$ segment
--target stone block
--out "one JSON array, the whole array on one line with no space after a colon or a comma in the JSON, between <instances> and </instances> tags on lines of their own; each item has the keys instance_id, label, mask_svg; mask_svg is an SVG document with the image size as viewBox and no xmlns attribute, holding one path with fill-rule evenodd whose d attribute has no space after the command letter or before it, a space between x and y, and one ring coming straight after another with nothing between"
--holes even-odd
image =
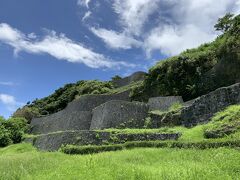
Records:
<instances>
[{"instance_id":1,"label":"stone block","mask_svg":"<svg viewBox=\"0 0 240 180\"><path fill-rule=\"evenodd\" d=\"M148 103L150 110L150 111L155 110L166 111L175 103L183 103L183 100L181 96L168 96L164 97L154 97L149 99Z\"/></svg>"},{"instance_id":2,"label":"stone block","mask_svg":"<svg viewBox=\"0 0 240 180\"><path fill-rule=\"evenodd\" d=\"M90 129L99 129L110 128L114 128L122 126L123 123L127 129L128 126L129 127L133 127L137 128L145 126L144 125L145 118L147 117L149 108L146 104L138 102L130 102L115 100L104 103L104 104L101 105L93 110L93 115Z\"/></svg>"}]
</instances>

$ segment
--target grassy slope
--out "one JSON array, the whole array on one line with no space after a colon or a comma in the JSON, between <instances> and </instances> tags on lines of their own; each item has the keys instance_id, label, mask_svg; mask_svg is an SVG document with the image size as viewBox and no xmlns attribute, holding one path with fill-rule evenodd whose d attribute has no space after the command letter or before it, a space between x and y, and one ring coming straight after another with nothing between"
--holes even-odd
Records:
<instances>
[{"instance_id":1,"label":"grassy slope","mask_svg":"<svg viewBox=\"0 0 240 180\"><path fill-rule=\"evenodd\" d=\"M160 149L156 148L136 148L136 149L102 153L91 155L68 155L58 152L51 153L39 152L29 144L17 144L0 149L0 179L88 179L237 179L240 175L240 154L239 149L232 149L224 148L200 150L201 149L172 149L164 148ZM182 137L178 140L181 142L196 142L204 140L204 129L212 123L204 125L200 125L190 129L179 127L155 129L122 129L124 130L109 129L106 131L116 131L120 133L140 133L163 132L182 132ZM232 115L239 112L235 105L230 107L219 113L213 118L214 120L222 114L231 110L231 117L237 117ZM228 136L226 136L222 139L240 139L240 130Z\"/></svg>"},{"instance_id":2,"label":"grassy slope","mask_svg":"<svg viewBox=\"0 0 240 180\"><path fill-rule=\"evenodd\" d=\"M193 149L184 150L178 149L139 149L127 150L116 152L111 152L92 155L80 156L79 155L73 156L66 155L58 152L54 153L50 153L38 152L29 145L27 144L18 144L0 150L0 179L84 179L237 179L240 175L240 156L238 150L222 148L218 149L199 150Z\"/></svg>"}]
</instances>

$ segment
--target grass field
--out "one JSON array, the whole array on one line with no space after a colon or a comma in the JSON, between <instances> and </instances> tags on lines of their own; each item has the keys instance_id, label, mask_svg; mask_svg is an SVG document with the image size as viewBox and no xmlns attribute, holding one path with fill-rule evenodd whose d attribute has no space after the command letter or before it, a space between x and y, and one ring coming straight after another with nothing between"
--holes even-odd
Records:
<instances>
[{"instance_id":1,"label":"grass field","mask_svg":"<svg viewBox=\"0 0 240 180\"><path fill-rule=\"evenodd\" d=\"M157 149L151 148L127 150L113 152L109 152L91 155L66 155L59 152L49 153L36 151L30 144L19 144L17 145L13 145L6 148L0 149L0 179L6 180L11 179L75 179L139 179L196 179L238 179L240 176L240 151L236 149L231 149L225 148L201 150L193 149Z\"/></svg>"}]
</instances>

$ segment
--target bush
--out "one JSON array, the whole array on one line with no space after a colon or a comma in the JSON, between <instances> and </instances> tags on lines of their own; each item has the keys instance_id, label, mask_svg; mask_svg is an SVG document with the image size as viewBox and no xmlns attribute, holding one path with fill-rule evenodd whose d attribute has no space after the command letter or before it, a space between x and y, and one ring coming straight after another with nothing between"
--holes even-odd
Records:
<instances>
[{"instance_id":1,"label":"bush","mask_svg":"<svg viewBox=\"0 0 240 180\"><path fill-rule=\"evenodd\" d=\"M61 147L60 151L65 153L68 154L89 154L102 152L109 151L113 151L122 150L123 148L123 146L121 145L110 145L94 146L78 146L69 145Z\"/></svg>"},{"instance_id":2,"label":"bush","mask_svg":"<svg viewBox=\"0 0 240 180\"><path fill-rule=\"evenodd\" d=\"M11 118L7 120L6 120L3 125L4 125L5 129L7 129L9 131L11 140L14 142L12 143L20 143L22 140L24 134L27 130L27 123L26 119L22 118Z\"/></svg>"},{"instance_id":3,"label":"bush","mask_svg":"<svg viewBox=\"0 0 240 180\"><path fill-rule=\"evenodd\" d=\"M68 145L61 148L60 151L67 154L90 154L108 151L113 151L126 149L139 148L182 148L189 149L187 148L207 149L211 148L230 147L240 147L240 140L228 140L214 141L208 140L206 141L194 142L190 142L170 141L144 141L128 142L124 144L112 145L92 146L78 146Z\"/></svg>"},{"instance_id":4,"label":"bush","mask_svg":"<svg viewBox=\"0 0 240 180\"><path fill-rule=\"evenodd\" d=\"M24 133L28 130L27 120L23 118L11 118L7 120L4 120L4 118L0 118L0 146L3 147L8 145L12 143L19 143L22 141Z\"/></svg>"},{"instance_id":5,"label":"bush","mask_svg":"<svg viewBox=\"0 0 240 180\"><path fill-rule=\"evenodd\" d=\"M13 142L12 141L10 137L10 132L6 129L5 128L3 125L0 125L0 147L4 147L9 145Z\"/></svg>"}]
</instances>

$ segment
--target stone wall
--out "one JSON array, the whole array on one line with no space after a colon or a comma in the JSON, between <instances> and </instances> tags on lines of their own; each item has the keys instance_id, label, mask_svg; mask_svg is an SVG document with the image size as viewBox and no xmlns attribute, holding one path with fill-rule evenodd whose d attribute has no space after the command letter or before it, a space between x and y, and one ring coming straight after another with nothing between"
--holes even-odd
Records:
<instances>
[{"instance_id":1,"label":"stone wall","mask_svg":"<svg viewBox=\"0 0 240 180\"><path fill-rule=\"evenodd\" d=\"M147 117L149 108L146 104L138 102L130 102L114 100L105 103L101 105L93 110L93 114L92 121L90 129L96 129L113 128L123 126L122 128L132 127L136 128L143 127L144 125L145 118Z\"/></svg>"},{"instance_id":2,"label":"stone wall","mask_svg":"<svg viewBox=\"0 0 240 180\"><path fill-rule=\"evenodd\" d=\"M91 115L91 111L73 111L70 109L65 109L49 116L48 116L40 118L36 118L31 121L31 133L34 134L44 134L52 132L60 131L73 130L85 130L90 128L92 113Z\"/></svg>"},{"instance_id":3,"label":"stone wall","mask_svg":"<svg viewBox=\"0 0 240 180\"><path fill-rule=\"evenodd\" d=\"M181 96L168 96L164 97L154 97L149 99L148 103L150 110L150 111L155 110L167 111L174 103L183 103L183 100Z\"/></svg>"},{"instance_id":4,"label":"stone wall","mask_svg":"<svg viewBox=\"0 0 240 180\"><path fill-rule=\"evenodd\" d=\"M35 134L44 134L52 132L70 130L89 130L92 118L92 109L98 106L103 103L107 102L111 100L123 100L128 101L129 99L129 92L125 92L121 93L112 95L88 95L82 96L78 99L68 104L68 106L63 110L48 116L33 119L31 122L31 128L30 133Z\"/></svg>"},{"instance_id":5,"label":"stone wall","mask_svg":"<svg viewBox=\"0 0 240 180\"><path fill-rule=\"evenodd\" d=\"M144 72L136 72L131 75L127 77L121 79L115 80L113 80L113 83L117 86L115 87L120 87L128 85L133 82L141 81L144 80L146 73Z\"/></svg>"},{"instance_id":6,"label":"stone wall","mask_svg":"<svg viewBox=\"0 0 240 180\"><path fill-rule=\"evenodd\" d=\"M182 124L186 126L192 126L196 125L200 123L204 123L208 122L213 115L217 112L222 110L228 106L231 105L240 103L240 83L238 83L231 86L220 88L208 94L202 96L194 100L190 103L189 103L187 107L183 108L182 112L181 113Z\"/></svg>"},{"instance_id":7,"label":"stone wall","mask_svg":"<svg viewBox=\"0 0 240 180\"><path fill-rule=\"evenodd\" d=\"M128 141L142 141L165 140L176 140L182 135L179 133L173 133L167 134L155 133L133 134L127 134L106 132L88 131L66 131L64 132L60 132L42 135L25 139L25 142L31 142L37 149L45 151L56 151L63 145L71 144L74 145L94 145L113 144L117 144L124 143Z\"/></svg>"},{"instance_id":8,"label":"stone wall","mask_svg":"<svg viewBox=\"0 0 240 180\"><path fill-rule=\"evenodd\" d=\"M90 111L94 109L96 107L106 102L113 100L119 100L130 101L129 95L129 91L126 91L121 93L110 95L88 95L80 96L80 98L76 100L75 100L68 104L67 108L69 108L73 110L86 111Z\"/></svg>"}]
</instances>

